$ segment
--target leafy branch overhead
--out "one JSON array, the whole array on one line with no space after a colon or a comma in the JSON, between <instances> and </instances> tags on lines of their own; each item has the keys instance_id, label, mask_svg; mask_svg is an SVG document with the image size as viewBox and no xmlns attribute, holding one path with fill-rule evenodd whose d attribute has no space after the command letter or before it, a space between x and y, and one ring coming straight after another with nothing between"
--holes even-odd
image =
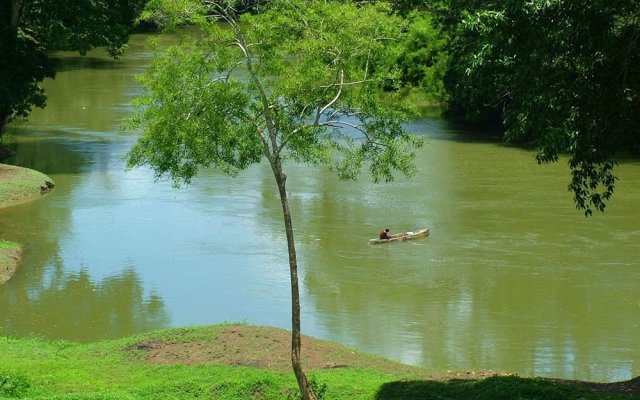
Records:
<instances>
[{"instance_id":1,"label":"leafy branch overhead","mask_svg":"<svg viewBox=\"0 0 640 400\"><path fill-rule=\"evenodd\" d=\"M468 120L483 121L494 118L504 123L506 140L533 143L539 148L538 162L556 162L561 154L568 154L572 178L568 188L574 195L576 206L590 215L593 209L603 211L614 190L616 178L614 174L615 159L628 153L640 154L640 2L628 0L594 1L583 3L567 0L525 2L513 0L499 2L458 0L449 0L449 18L440 19L443 29L450 34L448 71L444 82L451 98L450 111Z\"/></svg>"},{"instance_id":2,"label":"leafy branch overhead","mask_svg":"<svg viewBox=\"0 0 640 400\"><path fill-rule=\"evenodd\" d=\"M54 78L58 66L51 52L58 50L76 51L83 55L95 47L104 46L112 57L117 57L124 51L134 19L144 4L144 0L76 0L72 1L60 0L35 1L30 0L0 1L0 139L5 132L6 125L15 118L25 118L29 116L33 107L44 108L46 101L45 91L39 84L46 78Z\"/></svg>"}]
</instances>

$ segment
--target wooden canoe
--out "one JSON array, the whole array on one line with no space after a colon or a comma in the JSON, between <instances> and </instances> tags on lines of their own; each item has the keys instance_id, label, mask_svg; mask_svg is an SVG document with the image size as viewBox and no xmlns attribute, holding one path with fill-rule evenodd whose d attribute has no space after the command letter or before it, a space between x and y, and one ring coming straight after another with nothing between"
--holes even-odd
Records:
<instances>
[{"instance_id":1,"label":"wooden canoe","mask_svg":"<svg viewBox=\"0 0 640 400\"><path fill-rule=\"evenodd\" d=\"M429 236L429 228L425 228L417 231L400 233L391 235L389 239L370 239L368 244L382 244L397 241L401 241L410 240L422 237Z\"/></svg>"}]
</instances>

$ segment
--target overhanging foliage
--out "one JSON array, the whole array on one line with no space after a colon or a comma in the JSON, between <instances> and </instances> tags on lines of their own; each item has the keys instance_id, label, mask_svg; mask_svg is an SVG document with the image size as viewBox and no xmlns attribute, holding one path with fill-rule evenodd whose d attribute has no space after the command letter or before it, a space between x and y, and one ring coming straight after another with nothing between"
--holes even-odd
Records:
<instances>
[{"instance_id":1,"label":"overhanging foliage","mask_svg":"<svg viewBox=\"0 0 640 400\"><path fill-rule=\"evenodd\" d=\"M505 138L510 141L531 142L539 148L538 162L555 162L561 154L568 154L572 177L569 188L574 194L576 205L588 215L595 209L603 211L614 190L616 178L614 174L615 158L627 152L640 153L640 22L640 3L632 0L602 0L580 3L568 0L538 0L525 2L513 0L498 2L458 0L449 0L447 17L440 20L451 38L449 45L450 61L445 84L451 97L450 111L471 121L500 120L506 129Z\"/></svg>"}]
</instances>

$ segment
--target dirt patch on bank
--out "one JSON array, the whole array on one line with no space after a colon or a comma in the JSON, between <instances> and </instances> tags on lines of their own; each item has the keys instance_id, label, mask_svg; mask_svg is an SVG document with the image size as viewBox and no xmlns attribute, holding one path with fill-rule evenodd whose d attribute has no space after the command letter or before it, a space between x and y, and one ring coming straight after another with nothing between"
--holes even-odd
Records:
<instances>
[{"instance_id":1,"label":"dirt patch on bank","mask_svg":"<svg viewBox=\"0 0 640 400\"><path fill-rule=\"evenodd\" d=\"M290 357L290 332L279 328L261 327L246 325L236 325L222 328L214 339L189 341L184 343L166 343L151 340L131 346L127 349L142 351L147 362L155 364L222 364L236 366L248 366L282 372L291 371ZM303 336L302 341L302 357L303 367L308 371L331 368L360 368L378 370L407 377L407 379L419 379L435 381L444 381L460 379L480 379L509 374L492 371L461 371L433 374L421 369L353 350L334 343ZM625 382L605 383L560 380L550 379L555 382L579 386L598 391L623 393L640 395L640 377Z\"/></svg>"},{"instance_id":2,"label":"dirt patch on bank","mask_svg":"<svg viewBox=\"0 0 640 400\"><path fill-rule=\"evenodd\" d=\"M155 364L219 364L254 367L283 372L291 370L290 349L290 332L279 328L261 327L246 325L223 327L214 340L192 341L185 343L159 343L155 342L141 343L134 347L139 350L148 351L147 362ZM303 336L302 341L302 360L304 368L311 370L330 368L369 368L380 369L388 372L414 375L422 373L421 369L360 353L337 344Z\"/></svg>"}]
</instances>

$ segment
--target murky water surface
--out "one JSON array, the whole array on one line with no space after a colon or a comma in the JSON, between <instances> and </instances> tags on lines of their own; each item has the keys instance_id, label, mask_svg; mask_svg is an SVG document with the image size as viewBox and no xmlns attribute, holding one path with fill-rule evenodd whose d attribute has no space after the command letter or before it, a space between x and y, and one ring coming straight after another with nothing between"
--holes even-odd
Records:
<instances>
[{"instance_id":1,"label":"murky water surface","mask_svg":"<svg viewBox=\"0 0 640 400\"><path fill-rule=\"evenodd\" d=\"M521 374L610 381L640 375L640 162L622 162L618 170L620 181L607 213L587 219L575 209L566 187L570 176L565 163L539 167L529 151L508 147L454 127L444 121L426 119L411 124L412 131L430 140L417 159L420 172L414 179L373 186L365 177L356 183L341 183L325 171L295 165L289 166L289 185L301 262L303 332L437 371L465 369L497 369ZM14 127L15 164L42 170L56 181L56 191L43 199L0 211L0 237L24 243L24 259L18 274L0 290L0 332L5 335L35 335L81 341L112 338L162 327L211 324L237 321L290 328L290 312L287 256L277 192L267 165L254 166L234 180L206 170L190 187L175 190L166 182L154 183L152 172L142 169L125 172L121 158L136 138L119 132L119 125L129 110L129 101L139 90L134 79L151 56L143 36L136 36L123 60L111 61L98 51L84 58L63 54L63 68L54 81L45 82L50 101L45 111L36 111L29 123ZM386 225L394 232L430 226L431 236L422 240L372 247L366 241Z\"/></svg>"}]
</instances>

